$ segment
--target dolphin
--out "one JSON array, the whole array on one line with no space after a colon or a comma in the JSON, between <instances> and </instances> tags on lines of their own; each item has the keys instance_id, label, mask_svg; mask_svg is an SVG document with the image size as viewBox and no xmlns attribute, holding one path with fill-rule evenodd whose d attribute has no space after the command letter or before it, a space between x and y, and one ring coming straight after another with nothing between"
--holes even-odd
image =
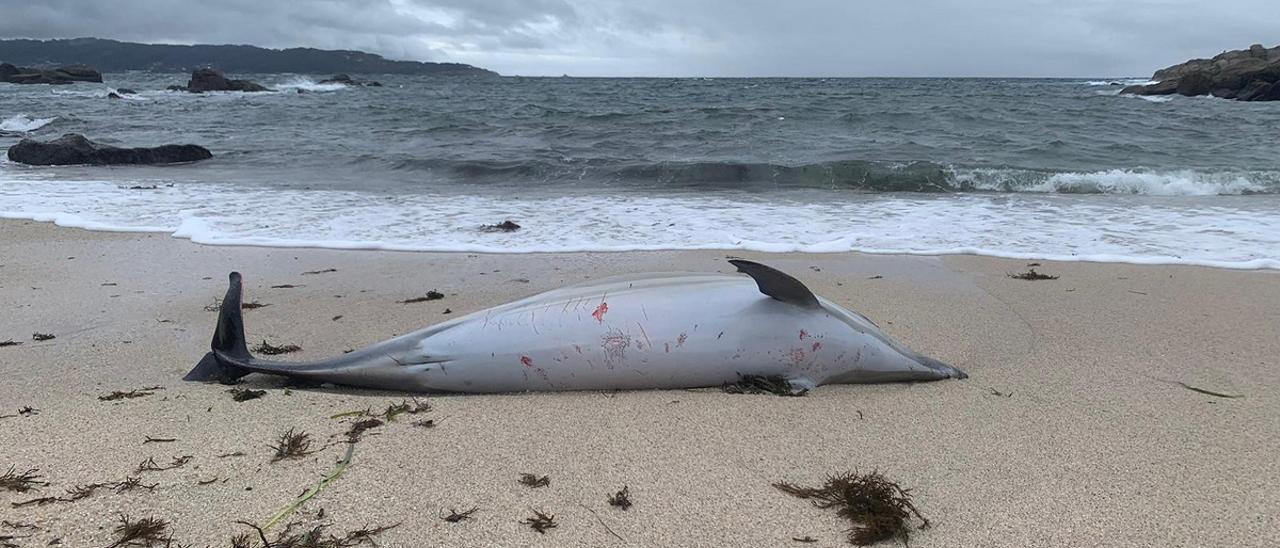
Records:
<instances>
[{"instance_id":1,"label":"dolphin","mask_svg":"<svg viewBox=\"0 0 1280 548\"><path fill-rule=\"evenodd\" d=\"M911 351L882 332L870 319L814 294L797 279L763 264L737 259L729 261L745 276L714 273L672 273L635 275L600 280L550 291L421 329L328 360L300 363L264 360L252 356L246 347L241 309L241 274L232 271L209 352L183 380L228 383L255 372L314 382L399 391L481 393L568 390L693 388L719 386L750 376L779 377L789 382L793 391L802 392L822 384L921 381L968 377L955 367Z\"/></svg>"}]
</instances>

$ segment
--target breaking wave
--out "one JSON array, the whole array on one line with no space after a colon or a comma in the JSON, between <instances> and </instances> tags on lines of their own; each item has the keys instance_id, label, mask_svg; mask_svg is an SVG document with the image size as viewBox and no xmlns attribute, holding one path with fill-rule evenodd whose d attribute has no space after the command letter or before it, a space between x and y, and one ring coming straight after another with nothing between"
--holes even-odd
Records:
<instances>
[{"instance_id":1,"label":"breaking wave","mask_svg":"<svg viewBox=\"0 0 1280 548\"><path fill-rule=\"evenodd\" d=\"M33 118L23 114L19 114L8 118L0 122L0 132L15 133L26 133L36 131L56 121L58 117L42 118Z\"/></svg>"}]
</instances>

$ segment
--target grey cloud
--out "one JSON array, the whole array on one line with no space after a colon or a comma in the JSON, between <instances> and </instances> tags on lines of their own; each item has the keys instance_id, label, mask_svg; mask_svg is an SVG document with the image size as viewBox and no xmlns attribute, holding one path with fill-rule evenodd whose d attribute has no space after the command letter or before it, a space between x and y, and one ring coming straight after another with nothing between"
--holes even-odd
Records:
<instances>
[{"instance_id":1,"label":"grey cloud","mask_svg":"<svg viewBox=\"0 0 1280 548\"><path fill-rule=\"evenodd\" d=\"M594 0L296 0L284 3L261 0L115 0L110 2L75 0L0 0L0 36L41 38L87 36L182 43L249 43L271 47L302 46L361 49L392 57L467 62L509 74L776 76L818 75L831 76L1142 76L1161 66L1259 42L1280 43L1280 13L1269 0L1241 0L1216 6L1201 0L799 0L792 2L756 0Z\"/></svg>"}]
</instances>

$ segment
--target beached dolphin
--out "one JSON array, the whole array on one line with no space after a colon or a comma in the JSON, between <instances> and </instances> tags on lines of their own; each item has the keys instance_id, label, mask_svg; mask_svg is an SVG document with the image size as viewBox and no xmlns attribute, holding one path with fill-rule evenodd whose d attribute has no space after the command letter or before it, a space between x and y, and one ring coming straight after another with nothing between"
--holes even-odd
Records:
<instances>
[{"instance_id":1,"label":"beached dolphin","mask_svg":"<svg viewBox=\"0 0 1280 548\"><path fill-rule=\"evenodd\" d=\"M254 372L327 383L401 391L490 393L543 390L636 389L709 387L732 383L747 375L785 378L799 392L822 384L936 380L968 376L956 368L904 348L865 317L815 295L795 278L761 264L743 260L730 260L744 276L709 273L652 274L608 279L554 290L454 319L327 360L303 364L255 359L246 348L241 309L241 276L233 271L209 352L184 380L230 382Z\"/></svg>"}]
</instances>

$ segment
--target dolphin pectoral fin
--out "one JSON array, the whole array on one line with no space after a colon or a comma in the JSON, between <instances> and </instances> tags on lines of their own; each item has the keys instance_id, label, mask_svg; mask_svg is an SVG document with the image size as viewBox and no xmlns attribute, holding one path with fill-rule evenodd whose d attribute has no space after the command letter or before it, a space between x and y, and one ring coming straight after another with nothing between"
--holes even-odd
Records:
<instances>
[{"instance_id":1,"label":"dolphin pectoral fin","mask_svg":"<svg viewBox=\"0 0 1280 548\"><path fill-rule=\"evenodd\" d=\"M800 281L789 275L760 263L738 259L732 259L728 261L735 266L739 271L748 275L755 280L761 293L783 302L807 308L817 308L821 306L815 295Z\"/></svg>"}]
</instances>

